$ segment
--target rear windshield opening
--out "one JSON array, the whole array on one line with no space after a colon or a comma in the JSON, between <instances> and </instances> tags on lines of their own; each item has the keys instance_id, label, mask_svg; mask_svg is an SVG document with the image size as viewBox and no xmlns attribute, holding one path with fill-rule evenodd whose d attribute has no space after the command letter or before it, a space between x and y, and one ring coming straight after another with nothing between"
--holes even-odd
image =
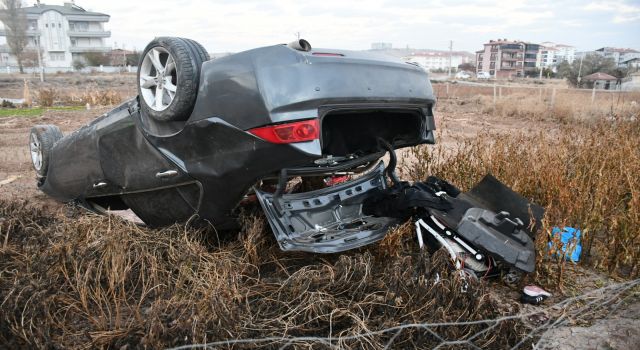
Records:
<instances>
[{"instance_id":1,"label":"rear windshield opening","mask_svg":"<svg viewBox=\"0 0 640 350\"><path fill-rule=\"evenodd\" d=\"M377 138L381 137L396 147L415 145L420 143L422 136L422 116L418 111L396 110L369 110L367 111L341 111L329 112L322 120L322 136L323 154L327 155L342 156L353 154L365 155L379 151L378 147Z\"/></svg>"}]
</instances>

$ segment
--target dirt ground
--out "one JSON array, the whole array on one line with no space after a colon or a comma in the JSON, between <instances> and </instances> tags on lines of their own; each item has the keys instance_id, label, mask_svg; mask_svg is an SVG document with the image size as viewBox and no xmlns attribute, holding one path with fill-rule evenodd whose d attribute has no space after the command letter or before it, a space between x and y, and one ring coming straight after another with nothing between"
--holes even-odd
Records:
<instances>
[{"instance_id":1,"label":"dirt ground","mask_svg":"<svg viewBox=\"0 0 640 350\"><path fill-rule=\"evenodd\" d=\"M0 117L0 199L25 199L39 205L47 211L56 212L62 209L63 205L54 201L41 192L37 190L28 147L28 135L31 127L38 124L53 124L59 126L66 135L109 110L109 106L89 110L63 111L48 111L37 117ZM622 309L610 315L605 319L597 321L587 327L569 326L559 327L545 336L540 345L544 348L575 349L621 349L636 348L640 343L640 304L636 303ZM528 133L550 132L562 126L548 122L537 122L487 115L479 112L479 105L472 103L462 103L458 100L440 99L435 112L437 127L442 130L437 141L449 147L455 147L462 139L475 137L479 133L486 129L508 133L515 130ZM110 84L122 90L123 94L130 94L134 76L119 76L105 83L98 77L95 81L97 85ZM15 81L0 81L0 97L17 98L21 97L21 84ZM56 86L71 86L75 89L95 83L91 81L77 84L73 77L64 77L50 84ZM510 291L501 296L508 299L517 299L519 293ZM603 282L610 282L604 277L586 278L590 284L599 279Z\"/></svg>"}]
</instances>

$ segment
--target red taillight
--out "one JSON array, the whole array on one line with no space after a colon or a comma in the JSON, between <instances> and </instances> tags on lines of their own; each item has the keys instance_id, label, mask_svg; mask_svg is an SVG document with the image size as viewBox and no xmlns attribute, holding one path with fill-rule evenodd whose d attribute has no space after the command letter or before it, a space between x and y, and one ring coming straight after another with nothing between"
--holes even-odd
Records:
<instances>
[{"instance_id":1,"label":"red taillight","mask_svg":"<svg viewBox=\"0 0 640 350\"><path fill-rule=\"evenodd\" d=\"M292 143L308 141L319 139L319 124L317 119L303 121L262 127L249 130L250 133L261 138L262 139L269 142L282 144L287 143Z\"/></svg>"}]
</instances>

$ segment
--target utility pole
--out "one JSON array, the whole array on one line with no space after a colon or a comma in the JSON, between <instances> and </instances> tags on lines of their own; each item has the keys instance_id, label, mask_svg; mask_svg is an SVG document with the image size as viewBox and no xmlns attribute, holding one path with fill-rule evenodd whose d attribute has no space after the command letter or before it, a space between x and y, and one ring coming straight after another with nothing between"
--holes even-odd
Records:
<instances>
[{"instance_id":1,"label":"utility pole","mask_svg":"<svg viewBox=\"0 0 640 350\"><path fill-rule=\"evenodd\" d=\"M581 70L584 56L585 56L584 52L581 56L579 67L578 77L577 78L578 88L580 88L581 80Z\"/></svg>"},{"instance_id":2,"label":"utility pole","mask_svg":"<svg viewBox=\"0 0 640 350\"><path fill-rule=\"evenodd\" d=\"M448 78L452 77L451 76L452 56L452 52L453 42L454 41L450 40L449 51L449 57Z\"/></svg>"},{"instance_id":3,"label":"utility pole","mask_svg":"<svg viewBox=\"0 0 640 350\"><path fill-rule=\"evenodd\" d=\"M40 40L40 39L37 35L35 38L36 43L36 47L38 62L40 74L40 81L43 82L44 82L44 69L41 55Z\"/></svg>"},{"instance_id":4,"label":"utility pole","mask_svg":"<svg viewBox=\"0 0 640 350\"><path fill-rule=\"evenodd\" d=\"M540 69L539 80L542 80L543 72L544 67L543 66L541 62Z\"/></svg>"}]
</instances>

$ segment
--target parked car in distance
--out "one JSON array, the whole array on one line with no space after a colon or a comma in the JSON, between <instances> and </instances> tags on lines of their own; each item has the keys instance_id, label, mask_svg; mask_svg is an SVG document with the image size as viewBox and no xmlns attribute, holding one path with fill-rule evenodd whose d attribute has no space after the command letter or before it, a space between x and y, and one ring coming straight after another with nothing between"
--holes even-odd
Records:
<instances>
[{"instance_id":1,"label":"parked car in distance","mask_svg":"<svg viewBox=\"0 0 640 350\"><path fill-rule=\"evenodd\" d=\"M470 72L464 71L460 71L456 73L455 78L458 79L468 79L472 78L472 76Z\"/></svg>"},{"instance_id":2,"label":"parked car in distance","mask_svg":"<svg viewBox=\"0 0 640 350\"><path fill-rule=\"evenodd\" d=\"M487 72L478 72L476 76L478 78L476 79L481 79L486 80L491 79L491 75Z\"/></svg>"}]
</instances>

